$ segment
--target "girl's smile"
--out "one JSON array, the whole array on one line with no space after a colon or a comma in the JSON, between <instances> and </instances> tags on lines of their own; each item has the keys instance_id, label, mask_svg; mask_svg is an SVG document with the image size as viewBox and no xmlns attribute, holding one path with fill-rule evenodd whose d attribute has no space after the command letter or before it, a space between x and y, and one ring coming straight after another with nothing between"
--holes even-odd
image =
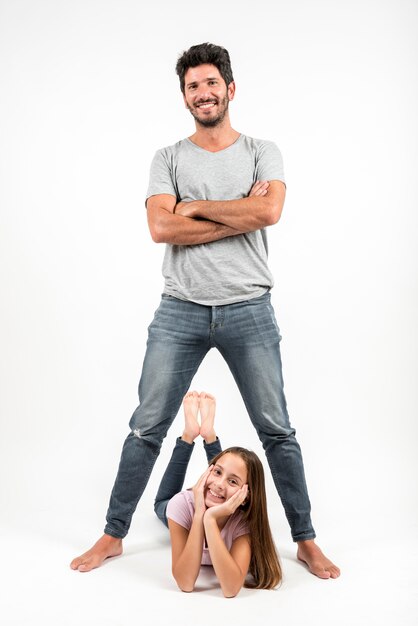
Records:
<instances>
[{"instance_id":1,"label":"girl's smile","mask_svg":"<svg viewBox=\"0 0 418 626\"><path fill-rule=\"evenodd\" d=\"M227 500L233 495L247 482L247 469L245 463L241 457L235 454L229 453L225 453L219 460L213 468L206 482L205 501L206 506L209 507L221 504Z\"/></svg>"}]
</instances>

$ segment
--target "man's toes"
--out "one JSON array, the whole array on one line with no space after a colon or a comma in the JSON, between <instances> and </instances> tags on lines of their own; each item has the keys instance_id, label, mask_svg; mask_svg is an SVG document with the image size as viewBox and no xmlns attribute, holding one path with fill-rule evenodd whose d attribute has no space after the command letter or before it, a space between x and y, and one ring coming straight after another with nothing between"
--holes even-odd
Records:
<instances>
[{"instance_id":1,"label":"man's toes","mask_svg":"<svg viewBox=\"0 0 418 626\"><path fill-rule=\"evenodd\" d=\"M79 566L82 562L82 558L80 557L78 557L74 559L73 560L70 564L71 569L76 570L77 570Z\"/></svg>"},{"instance_id":2,"label":"man's toes","mask_svg":"<svg viewBox=\"0 0 418 626\"><path fill-rule=\"evenodd\" d=\"M97 566L94 561L95 560L91 557L87 559L86 559L82 562L79 565L77 569L81 572L86 572L90 571Z\"/></svg>"},{"instance_id":3,"label":"man's toes","mask_svg":"<svg viewBox=\"0 0 418 626\"><path fill-rule=\"evenodd\" d=\"M340 575L340 569L336 566L332 566L329 570L332 578L338 578Z\"/></svg>"},{"instance_id":4,"label":"man's toes","mask_svg":"<svg viewBox=\"0 0 418 626\"><path fill-rule=\"evenodd\" d=\"M313 568L313 573L314 573L321 578L326 579L330 578L335 579L339 577L340 573L340 569L332 564L324 566L319 565L315 568Z\"/></svg>"},{"instance_id":5,"label":"man's toes","mask_svg":"<svg viewBox=\"0 0 418 626\"><path fill-rule=\"evenodd\" d=\"M91 570L91 566L90 568L87 564L83 563L78 567L78 571L81 572L87 572Z\"/></svg>"}]
</instances>

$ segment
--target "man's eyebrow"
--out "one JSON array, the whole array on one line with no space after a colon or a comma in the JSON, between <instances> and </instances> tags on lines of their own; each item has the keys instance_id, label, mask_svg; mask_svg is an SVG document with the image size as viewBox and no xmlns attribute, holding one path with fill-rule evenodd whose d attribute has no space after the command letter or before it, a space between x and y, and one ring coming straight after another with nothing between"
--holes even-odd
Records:
<instances>
[{"instance_id":1,"label":"man's eyebrow","mask_svg":"<svg viewBox=\"0 0 418 626\"><path fill-rule=\"evenodd\" d=\"M202 82L204 82L215 81L219 79L216 77L208 77L201 81ZM198 81L193 81L189 83L186 83L186 87L189 87L194 86L198 84Z\"/></svg>"}]
</instances>

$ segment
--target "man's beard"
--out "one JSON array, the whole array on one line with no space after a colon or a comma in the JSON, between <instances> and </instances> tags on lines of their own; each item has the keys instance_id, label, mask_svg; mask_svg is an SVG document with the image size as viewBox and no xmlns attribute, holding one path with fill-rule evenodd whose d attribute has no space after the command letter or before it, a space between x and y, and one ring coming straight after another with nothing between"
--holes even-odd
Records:
<instances>
[{"instance_id":1,"label":"man's beard","mask_svg":"<svg viewBox=\"0 0 418 626\"><path fill-rule=\"evenodd\" d=\"M227 94L223 99L217 101L217 104L220 109L217 116L207 119L198 117L194 110L197 107L187 107L194 118L196 123L206 128L213 128L222 123L228 110L229 102Z\"/></svg>"}]
</instances>

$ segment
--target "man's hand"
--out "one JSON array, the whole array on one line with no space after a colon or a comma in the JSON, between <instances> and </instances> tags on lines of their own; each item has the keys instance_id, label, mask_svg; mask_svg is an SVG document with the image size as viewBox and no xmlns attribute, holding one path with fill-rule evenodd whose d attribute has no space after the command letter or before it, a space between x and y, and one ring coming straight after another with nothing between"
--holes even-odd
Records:
<instances>
[{"instance_id":1,"label":"man's hand","mask_svg":"<svg viewBox=\"0 0 418 626\"><path fill-rule=\"evenodd\" d=\"M264 196L267 194L268 188L270 184L269 181L256 181L252 187L249 194L248 193L248 197L255 196Z\"/></svg>"},{"instance_id":2,"label":"man's hand","mask_svg":"<svg viewBox=\"0 0 418 626\"><path fill-rule=\"evenodd\" d=\"M245 484L232 496L225 502L219 505L216 505L207 509L204 515L204 520L207 520L211 518L216 519L223 517L232 515L240 505L244 503L248 495L248 486L249 485Z\"/></svg>"},{"instance_id":3,"label":"man's hand","mask_svg":"<svg viewBox=\"0 0 418 626\"><path fill-rule=\"evenodd\" d=\"M173 212L177 215L181 215L185 217L189 217L193 218L193 207L194 201L192 201L186 202L182 201L178 203L177 203L175 207Z\"/></svg>"}]
</instances>

